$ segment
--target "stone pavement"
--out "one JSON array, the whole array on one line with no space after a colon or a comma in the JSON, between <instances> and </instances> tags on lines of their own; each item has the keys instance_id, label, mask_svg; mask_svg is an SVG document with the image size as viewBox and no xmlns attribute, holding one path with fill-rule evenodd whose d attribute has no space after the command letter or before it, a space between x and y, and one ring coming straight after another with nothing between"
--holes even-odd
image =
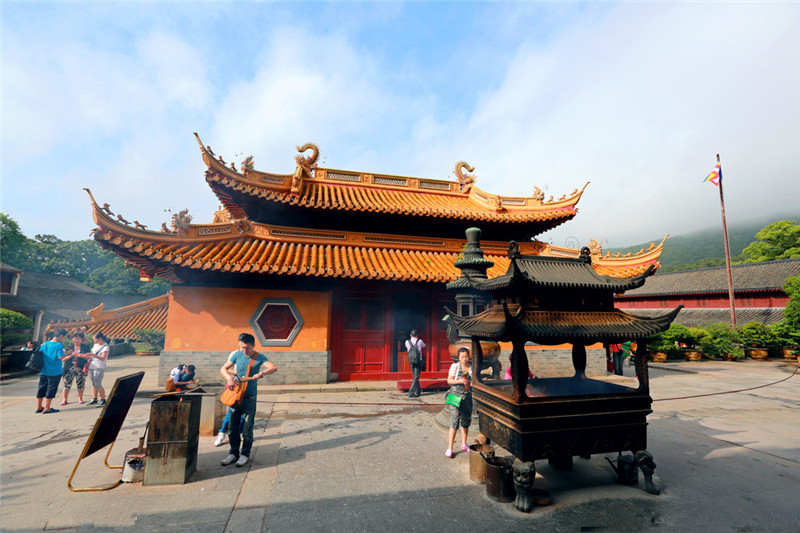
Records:
<instances>
[{"instance_id":1,"label":"stone pavement","mask_svg":"<svg viewBox=\"0 0 800 533\"><path fill-rule=\"evenodd\" d=\"M777 381L791 375L795 368L782 362L747 362L741 363L671 363L654 368L651 383L654 413L650 417L649 448L657 464L657 480L666 487L660 496L615 484L613 473L602 455L578 460L572 472L558 472L538 460L536 486L551 491L555 504L524 514L487 498L484 487L468 481L468 454L444 458L445 432L433 422L442 405L442 392L411 400L396 391L393 382L300 387L268 386L268 378L261 383L253 459L245 468L219 466L227 447L215 448L211 437L201 437L197 471L185 485L147 486L132 482L104 492L70 492L66 483L100 410L72 403L53 415L33 415L36 375L0 381L0 415L3 445L0 454L0 528L4 531L277 531L515 531L800 531L800 415L800 374L778 384L746 392L688 399L670 398L740 389ZM111 464L121 464L125 451L135 446L148 418L150 400L144 392L135 399L109 460ZM127 356L110 360L107 377L109 389L115 378L141 369L146 371L141 391L156 391L156 357ZM113 482L120 474L103 466L104 450L87 458L78 469L73 486L99 486Z\"/></svg>"}]
</instances>

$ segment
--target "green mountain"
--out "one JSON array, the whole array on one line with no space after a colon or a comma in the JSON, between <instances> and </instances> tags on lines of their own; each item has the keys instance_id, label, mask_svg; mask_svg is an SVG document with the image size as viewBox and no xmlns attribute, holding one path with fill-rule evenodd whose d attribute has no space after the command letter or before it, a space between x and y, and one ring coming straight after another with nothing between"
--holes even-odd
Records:
<instances>
[{"instance_id":1,"label":"green mountain","mask_svg":"<svg viewBox=\"0 0 800 533\"><path fill-rule=\"evenodd\" d=\"M719 228L711 228L688 234L672 236L666 239L663 251L659 259L662 264L661 272L718 266L725 266L723 232L720 222ZM774 216L770 218L728 225L728 233L732 262L743 261L742 253L743 249L756 240L754 235L764 227L776 221L798 219L784 214L783 216ZM622 248L607 248L612 253L635 253L642 248L648 249L650 242Z\"/></svg>"}]
</instances>

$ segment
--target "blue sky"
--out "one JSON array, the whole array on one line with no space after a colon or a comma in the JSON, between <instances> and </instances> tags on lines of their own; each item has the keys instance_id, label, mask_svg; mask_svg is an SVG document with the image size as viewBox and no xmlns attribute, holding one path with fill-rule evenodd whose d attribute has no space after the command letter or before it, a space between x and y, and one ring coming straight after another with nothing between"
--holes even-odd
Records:
<instances>
[{"instance_id":1,"label":"blue sky","mask_svg":"<svg viewBox=\"0 0 800 533\"><path fill-rule=\"evenodd\" d=\"M321 147L322 166L453 180L454 163L463 159L476 167L477 186L491 193L528 196L536 185L556 198L590 182L575 220L539 237L555 244L584 244L591 238L614 247L720 225L718 189L701 181L722 154L728 224L773 213L800 216L800 3L486 3L482 2L400 3L2 3L2 211L17 220L26 234L51 233L65 239L86 239L93 226L85 186L124 217L157 228L174 211L188 207L197 222L209 222L218 203L203 179L204 167L192 131L229 162L253 154L257 170L291 173L296 146L310 140Z\"/></svg>"}]
</instances>

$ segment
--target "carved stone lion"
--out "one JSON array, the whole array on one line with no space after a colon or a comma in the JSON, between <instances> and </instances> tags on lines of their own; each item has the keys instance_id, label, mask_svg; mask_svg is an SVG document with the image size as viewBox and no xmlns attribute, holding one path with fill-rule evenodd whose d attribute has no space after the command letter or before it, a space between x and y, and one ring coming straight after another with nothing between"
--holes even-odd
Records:
<instances>
[{"instance_id":1,"label":"carved stone lion","mask_svg":"<svg viewBox=\"0 0 800 533\"><path fill-rule=\"evenodd\" d=\"M531 491L535 480L536 472L534 462L527 462L515 461L513 468L513 476L516 492L516 498L514 504L515 508L523 512L530 512L534 506L534 502Z\"/></svg>"}]
</instances>

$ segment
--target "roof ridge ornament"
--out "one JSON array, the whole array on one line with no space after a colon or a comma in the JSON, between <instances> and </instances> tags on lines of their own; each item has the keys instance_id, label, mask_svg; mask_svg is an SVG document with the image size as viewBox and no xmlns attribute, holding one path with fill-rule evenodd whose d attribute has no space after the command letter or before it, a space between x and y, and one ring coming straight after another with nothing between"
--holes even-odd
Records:
<instances>
[{"instance_id":1,"label":"roof ridge ornament","mask_svg":"<svg viewBox=\"0 0 800 533\"><path fill-rule=\"evenodd\" d=\"M478 177L469 173L474 171L474 167L470 166L467 162L463 161L456 162L455 173L458 179L460 192L467 194L471 191L472 186L476 181Z\"/></svg>"},{"instance_id":2,"label":"roof ridge ornament","mask_svg":"<svg viewBox=\"0 0 800 533\"><path fill-rule=\"evenodd\" d=\"M581 248L579 259L579 260L583 262L591 265L592 261L591 260L591 251L589 247L585 246Z\"/></svg>"},{"instance_id":3,"label":"roof ridge ornament","mask_svg":"<svg viewBox=\"0 0 800 533\"><path fill-rule=\"evenodd\" d=\"M308 142L300 146L295 147L300 153L294 157L297 164L296 171L292 177L291 186L291 193L294 195L299 195L304 177L313 178L312 173L316 168L319 155L319 148L314 143ZM312 150L312 154L308 156L301 155L308 150Z\"/></svg>"},{"instance_id":4,"label":"roof ridge ornament","mask_svg":"<svg viewBox=\"0 0 800 533\"><path fill-rule=\"evenodd\" d=\"M188 228L193 218L188 212L190 209L186 208L173 215L172 216L171 226L173 231L179 235L188 235Z\"/></svg>"}]
</instances>

